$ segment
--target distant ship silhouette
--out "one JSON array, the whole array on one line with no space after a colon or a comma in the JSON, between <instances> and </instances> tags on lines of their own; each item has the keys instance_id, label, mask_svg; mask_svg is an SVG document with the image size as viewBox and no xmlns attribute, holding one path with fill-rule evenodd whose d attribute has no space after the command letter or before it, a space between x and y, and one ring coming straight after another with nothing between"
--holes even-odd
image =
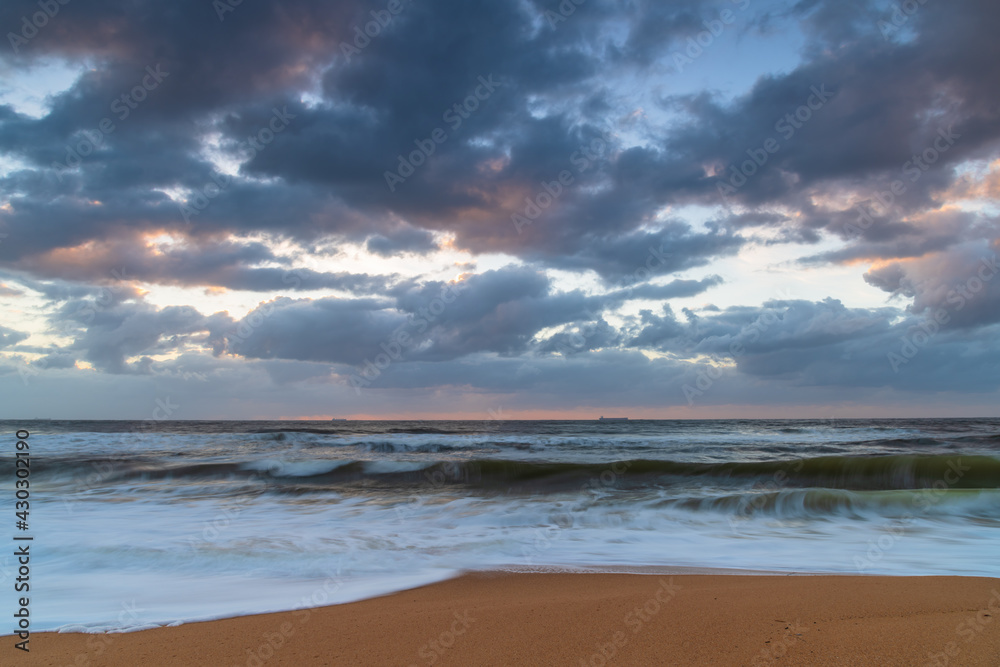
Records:
<instances>
[{"instance_id":1,"label":"distant ship silhouette","mask_svg":"<svg viewBox=\"0 0 1000 667\"><path fill-rule=\"evenodd\" d=\"M629 421L629 417L606 417L602 416L597 420L600 422L620 422Z\"/></svg>"}]
</instances>

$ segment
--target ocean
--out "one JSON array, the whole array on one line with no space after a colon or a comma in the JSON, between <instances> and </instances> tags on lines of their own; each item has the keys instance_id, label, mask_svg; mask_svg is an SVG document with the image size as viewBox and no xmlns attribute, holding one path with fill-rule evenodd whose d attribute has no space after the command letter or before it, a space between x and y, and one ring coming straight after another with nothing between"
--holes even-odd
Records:
<instances>
[{"instance_id":1,"label":"ocean","mask_svg":"<svg viewBox=\"0 0 1000 667\"><path fill-rule=\"evenodd\" d=\"M490 421L198 422L0 421L0 511L9 540L15 533L15 432L30 431L30 510L32 630L121 630L350 601L434 582L471 570L681 571L714 568L775 572L916 575L1000 575L1000 419L848 420L594 421ZM14 609L17 568L12 547L0 554L1 609ZM0 634L15 632L8 622Z\"/></svg>"}]
</instances>

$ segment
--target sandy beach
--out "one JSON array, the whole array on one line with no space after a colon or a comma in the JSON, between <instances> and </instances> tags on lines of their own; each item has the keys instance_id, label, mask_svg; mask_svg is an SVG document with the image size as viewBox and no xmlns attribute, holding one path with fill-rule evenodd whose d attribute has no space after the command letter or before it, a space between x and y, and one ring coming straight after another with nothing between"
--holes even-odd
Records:
<instances>
[{"instance_id":1,"label":"sandy beach","mask_svg":"<svg viewBox=\"0 0 1000 667\"><path fill-rule=\"evenodd\" d=\"M264 665L691 665L1000 665L1000 579L965 577L764 576L546 573L542 574L476 573L417 589L348 604L212 621L122 634L32 634L30 656L5 648L3 663L67 667L185 665L260 667Z\"/></svg>"}]
</instances>

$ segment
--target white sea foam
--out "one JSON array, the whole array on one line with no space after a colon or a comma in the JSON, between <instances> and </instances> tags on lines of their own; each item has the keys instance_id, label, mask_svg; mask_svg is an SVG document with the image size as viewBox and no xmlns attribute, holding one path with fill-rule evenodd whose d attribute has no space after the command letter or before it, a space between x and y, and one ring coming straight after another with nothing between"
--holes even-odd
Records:
<instances>
[{"instance_id":1,"label":"white sea foam","mask_svg":"<svg viewBox=\"0 0 1000 667\"><path fill-rule=\"evenodd\" d=\"M304 460L294 461L275 459L263 459L245 463L240 466L246 469L267 473L273 476L298 477L306 477L325 474L353 462L349 460Z\"/></svg>"}]
</instances>

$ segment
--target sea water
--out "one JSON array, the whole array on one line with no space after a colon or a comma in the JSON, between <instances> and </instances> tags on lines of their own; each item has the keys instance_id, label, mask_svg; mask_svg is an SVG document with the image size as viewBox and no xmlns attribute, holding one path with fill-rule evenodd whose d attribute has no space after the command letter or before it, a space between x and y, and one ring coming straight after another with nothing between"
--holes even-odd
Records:
<instances>
[{"instance_id":1,"label":"sea water","mask_svg":"<svg viewBox=\"0 0 1000 667\"><path fill-rule=\"evenodd\" d=\"M15 531L15 431L30 430L31 474L31 580L32 630L120 630L350 601L434 582L468 570L603 570L709 568L806 573L1000 576L1000 420L944 420L511 421L211 422L0 422L0 509L7 545ZM0 559L1 608L14 609L17 566L12 548L4 547Z\"/></svg>"}]
</instances>

